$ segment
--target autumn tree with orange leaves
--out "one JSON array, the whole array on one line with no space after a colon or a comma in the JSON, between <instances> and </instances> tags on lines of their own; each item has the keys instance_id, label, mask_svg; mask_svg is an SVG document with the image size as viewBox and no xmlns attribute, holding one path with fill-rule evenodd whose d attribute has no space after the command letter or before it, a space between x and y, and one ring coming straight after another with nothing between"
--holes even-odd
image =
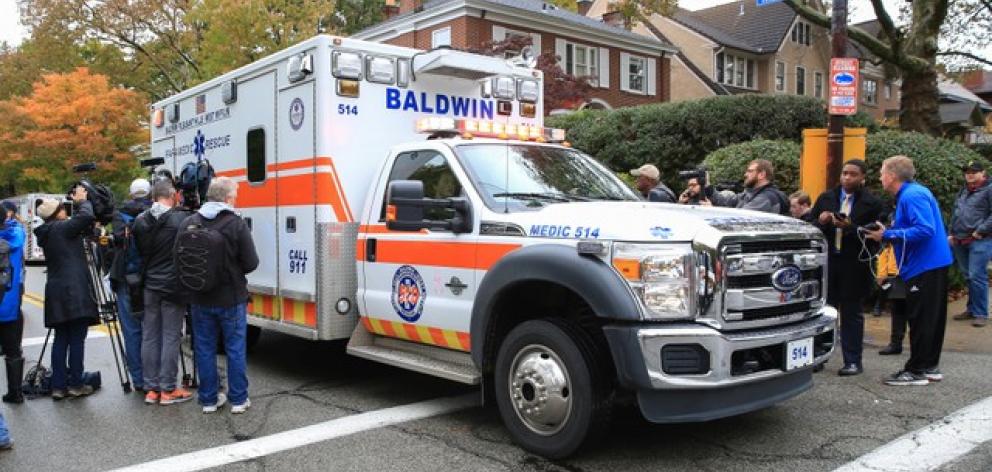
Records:
<instances>
[{"instance_id":1,"label":"autumn tree with orange leaves","mask_svg":"<svg viewBox=\"0 0 992 472\"><path fill-rule=\"evenodd\" d=\"M79 68L72 72L61 74L47 74L34 84L31 95L0 102L0 193L61 192L78 177L72 173L72 165L90 162L97 163L97 170L90 175L93 180L107 183L117 190L124 188L140 172L136 155L147 142L146 116L143 97L131 90L112 87L106 76L91 73L87 68Z\"/></svg>"}]
</instances>

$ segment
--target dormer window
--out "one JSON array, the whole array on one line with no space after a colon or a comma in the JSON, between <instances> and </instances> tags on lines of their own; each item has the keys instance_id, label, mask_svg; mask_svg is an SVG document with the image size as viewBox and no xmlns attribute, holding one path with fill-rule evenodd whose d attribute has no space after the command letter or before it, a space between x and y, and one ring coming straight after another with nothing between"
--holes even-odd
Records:
<instances>
[{"instance_id":1,"label":"dormer window","mask_svg":"<svg viewBox=\"0 0 992 472\"><path fill-rule=\"evenodd\" d=\"M811 24L804 21L797 21L794 25L791 34L791 38L792 42L809 46L811 43L812 36L811 31Z\"/></svg>"},{"instance_id":2,"label":"dormer window","mask_svg":"<svg viewBox=\"0 0 992 472\"><path fill-rule=\"evenodd\" d=\"M744 57L722 52L716 55L715 79L718 83L747 88L755 88L754 80L755 72L755 61Z\"/></svg>"}]
</instances>

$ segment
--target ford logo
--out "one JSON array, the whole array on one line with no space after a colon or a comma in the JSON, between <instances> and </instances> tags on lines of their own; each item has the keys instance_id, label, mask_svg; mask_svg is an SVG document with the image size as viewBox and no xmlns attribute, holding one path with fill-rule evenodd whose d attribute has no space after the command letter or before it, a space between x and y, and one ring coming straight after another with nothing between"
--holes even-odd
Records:
<instances>
[{"instance_id":1,"label":"ford logo","mask_svg":"<svg viewBox=\"0 0 992 472\"><path fill-rule=\"evenodd\" d=\"M855 83L855 78L853 74L845 72L841 72L833 75L833 80L836 85L851 85Z\"/></svg>"},{"instance_id":2,"label":"ford logo","mask_svg":"<svg viewBox=\"0 0 992 472\"><path fill-rule=\"evenodd\" d=\"M776 270L771 276L771 281L774 288L781 292L791 292L797 289L801 285L802 279L802 272L797 266L789 265Z\"/></svg>"}]
</instances>

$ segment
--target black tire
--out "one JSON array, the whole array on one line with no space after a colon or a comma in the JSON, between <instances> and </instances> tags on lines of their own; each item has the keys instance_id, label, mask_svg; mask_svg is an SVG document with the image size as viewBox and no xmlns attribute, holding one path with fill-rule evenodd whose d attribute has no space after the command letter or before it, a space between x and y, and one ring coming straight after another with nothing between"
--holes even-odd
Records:
<instances>
[{"instance_id":1,"label":"black tire","mask_svg":"<svg viewBox=\"0 0 992 472\"><path fill-rule=\"evenodd\" d=\"M584 444L608 430L611 416L611 402L612 380L608 376L608 371L602 363L609 358L582 329L565 320L550 318L523 322L510 331L499 347L494 372L493 382L497 404L503 421L515 442L527 450L550 459L560 459L570 456ZM510 372L516 359L529 352L534 352L535 346L546 348L553 355L552 360L564 367L568 380L568 395L571 399L571 406L565 420L558 422L557 430L549 426L550 431L538 432L522 418L514 405L511 391Z\"/></svg>"}]
</instances>

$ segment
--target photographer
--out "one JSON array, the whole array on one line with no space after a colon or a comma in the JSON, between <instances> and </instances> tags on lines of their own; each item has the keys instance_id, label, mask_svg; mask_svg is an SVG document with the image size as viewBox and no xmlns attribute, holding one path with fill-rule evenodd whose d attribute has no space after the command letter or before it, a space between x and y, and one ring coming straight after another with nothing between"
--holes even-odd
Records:
<instances>
[{"instance_id":1,"label":"photographer","mask_svg":"<svg viewBox=\"0 0 992 472\"><path fill-rule=\"evenodd\" d=\"M171 182L161 179L154 185L152 193L155 203L134 221L134 236L140 257L143 262L144 312L142 323L141 357L145 376L146 403L168 405L192 400L192 394L176 384L178 363L187 296L180 286L172 254L177 234L190 212L176 206L177 194Z\"/></svg>"},{"instance_id":2,"label":"photographer","mask_svg":"<svg viewBox=\"0 0 992 472\"><path fill-rule=\"evenodd\" d=\"M114 212L113 223L114 258L110 271L110 277L113 289L116 295L118 312L125 344L126 364L136 390L144 390L141 352L142 334L142 324L138 310L132 310L132 306L141 307L140 293L135 293L132 298L132 291L141 291L139 281L142 264L133 237L133 226L136 217L152 206L149 198L150 184L148 180L140 178L131 183L129 191L130 200L126 201Z\"/></svg>"},{"instance_id":3,"label":"photographer","mask_svg":"<svg viewBox=\"0 0 992 472\"><path fill-rule=\"evenodd\" d=\"M679 197L678 203L691 205L714 206L728 206L728 204L723 196L712 186L708 185L708 180L706 170L701 168L693 170L679 172L679 176L686 180L686 188Z\"/></svg>"},{"instance_id":4,"label":"photographer","mask_svg":"<svg viewBox=\"0 0 992 472\"><path fill-rule=\"evenodd\" d=\"M785 194L774 185L774 165L766 159L756 159L748 163L744 176L744 185L747 189L739 195L736 208L772 213L789 216L789 202Z\"/></svg>"},{"instance_id":5,"label":"photographer","mask_svg":"<svg viewBox=\"0 0 992 472\"><path fill-rule=\"evenodd\" d=\"M3 402L12 403L22 403L24 399L21 390L24 361L21 348L24 321L21 306L24 273L23 269L25 234L24 228L16 217L17 207L13 202L4 201L2 205L4 218L3 225L0 229L0 246L6 244L6 250L0 247L0 252L5 252L9 262L6 286L0 286L2 297L0 304L0 351L5 357L7 384L7 392L2 398Z\"/></svg>"},{"instance_id":6,"label":"photographer","mask_svg":"<svg viewBox=\"0 0 992 472\"><path fill-rule=\"evenodd\" d=\"M37 214L46 222L35 230L39 245L43 248L46 258L47 275L44 310L45 326L55 330L55 336L51 354L52 374L52 400L61 400L67 396L76 397L85 396L94 393L94 388L83 383L83 372L85 341L88 327L99 322L97 307L90 294L88 266L84 250L85 238L92 230L95 220L92 202L87 201L88 191L82 186L77 184L70 196L74 206L73 218L69 218L60 200L45 197L37 209Z\"/></svg>"}]
</instances>

